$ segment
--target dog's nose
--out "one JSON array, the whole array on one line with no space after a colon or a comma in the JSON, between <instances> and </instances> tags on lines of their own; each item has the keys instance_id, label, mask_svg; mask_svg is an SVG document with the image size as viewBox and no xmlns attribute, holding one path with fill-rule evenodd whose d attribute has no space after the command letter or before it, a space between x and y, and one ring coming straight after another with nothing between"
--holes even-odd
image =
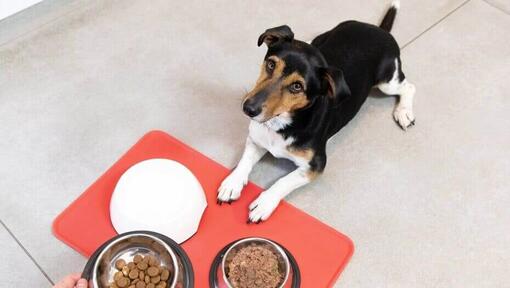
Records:
<instances>
[{"instance_id":1,"label":"dog's nose","mask_svg":"<svg viewBox=\"0 0 510 288\"><path fill-rule=\"evenodd\" d=\"M250 117L254 117L260 114L262 110L260 106L256 105L255 105L248 100L243 104L243 110L246 115Z\"/></svg>"}]
</instances>

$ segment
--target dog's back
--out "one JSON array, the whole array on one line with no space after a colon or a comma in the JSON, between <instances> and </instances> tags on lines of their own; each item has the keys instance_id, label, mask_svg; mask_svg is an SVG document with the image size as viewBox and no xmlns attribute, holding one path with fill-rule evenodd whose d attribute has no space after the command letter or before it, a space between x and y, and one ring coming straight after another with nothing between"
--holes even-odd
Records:
<instances>
[{"instance_id":1,"label":"dog's back","mask_svg":"<svg viewBox=\"0 0 510 288\"><path fill-rule=\"evenodd\" d=\"M390 81L394 75L395 67L395 59L399 59L400 55L399 45L390 33L396 14L396 6L391 6L379 27L371 24L354 21L344 21L331 30L316 37L311 44L319 49L329 66L342 70L347 84L351 92L351 97L344 102L337 114L338 119L335 126L330 133L331 135L335 133L352 119L366 99L372 87L380 83Z\"/></svg>"}]
</instances>

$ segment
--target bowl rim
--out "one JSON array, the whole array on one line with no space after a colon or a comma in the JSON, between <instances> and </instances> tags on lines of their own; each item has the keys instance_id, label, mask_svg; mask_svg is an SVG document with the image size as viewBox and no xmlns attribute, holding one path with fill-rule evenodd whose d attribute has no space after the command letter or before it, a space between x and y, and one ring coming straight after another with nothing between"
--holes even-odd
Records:
<instances>
[{"instance_id":1,"label":"bowl rim","mask_svg":"<svg viewBox=\"0 0 510 288\"><path fill-rule=\"evenodd\" d=\"M172 282L171 284L169 283L167 287L174 288L177 282L177 278L179 273L179 266L176 255L172 248L164 241L158 237L153 235L141 232L134 233L129 233L117 238L109 243L101 251L96 258L95 261L92 272L92 279L93 287L100 287L97 280L98 278L97 272L100 260L103 256L105 252L109 249L115 244L119 242L128 238L136 237L140 236L150 238L155 241L162 245L167 250L171 257L174 270Z\"/></svg>"},{"instance_id":2,"label":"bowl rim","mask_svg":"<svg viewBox=\"0 0 510 288\"><path fill-rule=\"evenodd\" d=\"M228 254L236 247L244 243L249 242L263 242L268 244L275 248L282 257L284 261L286 267L285 276L281 284L278 288L283 288L287 282L289 277L290 271L290 262L286 253L280 245L268 239L259 237L247 237L249 238L244 238L237 241L229 247L227 251L224 253L221 267L224 281L228 288L233 288L228 279L226 273L225 265Z\"/></svg>"}]
</instances>

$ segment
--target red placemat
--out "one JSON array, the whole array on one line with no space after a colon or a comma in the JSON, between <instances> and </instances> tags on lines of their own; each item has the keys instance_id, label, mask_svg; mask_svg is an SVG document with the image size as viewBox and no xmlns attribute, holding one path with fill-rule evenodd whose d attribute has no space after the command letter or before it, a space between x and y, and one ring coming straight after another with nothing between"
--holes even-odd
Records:
<instances>
[{"instance_id":1,"label":"red placemat","mask_svg":"<svg viewBox=\"0 0 510 288\"><path fill-rule=\"evenodd\" d=\"M249 205L263 189L251 183L246 186L240 199L230 205L216 205L217 189L229 170L166 133L159 131L152 131L143 136L136 144L54 220L53 229L55 236L82 254L88 257L104 242L117 234L111 224L109 214L109 206L111 195L119 178L129 167L143 160L154 158L165 158L177 161L189 168L200 182L206 194L208 204L197 232L194 236L182 244L191 259L195 273L195 286L201 288L208 287L208 272L213 259L219 250L227 244L242 237L255 236L272 239L286 247L295 257L300 267L302 276L302 287L332 287L353 253L353 243L349 238L300 210L283 201L269 220L258 225L246 223Z\"/></svg>"}]
</instances>

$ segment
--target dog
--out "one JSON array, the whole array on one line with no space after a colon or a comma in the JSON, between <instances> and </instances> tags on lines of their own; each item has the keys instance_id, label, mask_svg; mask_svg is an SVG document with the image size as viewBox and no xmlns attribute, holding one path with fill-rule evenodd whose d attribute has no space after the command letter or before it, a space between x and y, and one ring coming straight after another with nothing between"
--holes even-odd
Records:
<instances>
[{"instance_id":1,"label":"dog","mask_svg":"<svg viewBox=\"0 0 510 288\"><path fill-rule=\"evenodd\" d=\"M258 39L258 47L265 43L268 48L261 68L260 75L254 87L244 98L242 106L243 112L251 119L244 152L237 166L223 181L218 190L217 200L220 205L225 202L230 203L239 198L253 166L269 151L274 157L290 159L297 166L295 170L278 180L250 204L248 224L267 220L282 199L294 190L311 182L324 171L327 162L326 151L326 142L351 120L357 114L373 87L377 88L387 95L398 95L399 100L393 113L394 119L404 131L416 122L412 105L416 87L406 79L402 69L399 46L390 33L399 7L399 2L394 0L379 26L353 21L343 22L331 30L319 35L309 44L295 39L292 30L286 25L268 29Z\"/></svg>"}]
</instances>

